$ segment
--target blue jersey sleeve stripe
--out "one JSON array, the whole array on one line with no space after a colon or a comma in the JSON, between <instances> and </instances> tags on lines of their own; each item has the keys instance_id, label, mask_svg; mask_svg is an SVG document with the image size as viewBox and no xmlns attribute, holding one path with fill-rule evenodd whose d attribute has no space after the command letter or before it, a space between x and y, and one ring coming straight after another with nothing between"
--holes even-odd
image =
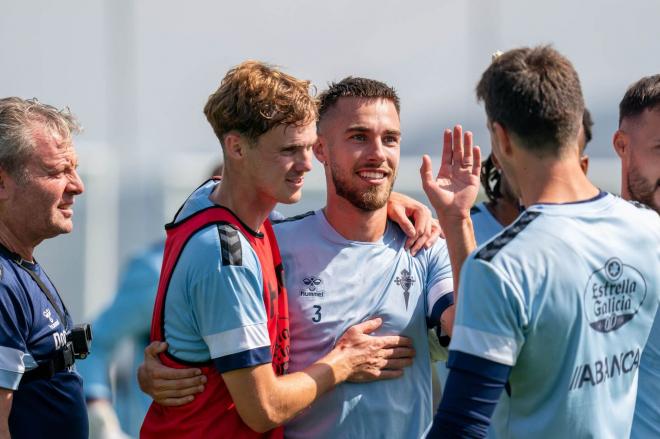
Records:
<instances>
[{"instance_id":1,"label":"blue jersey sleeve stripe","mask_svg":"<svg viewBox=\"0 0 660 439\"><path fill-rule=\"evenodd\" d=\"M243 368L255 366L272 362L270 346L268 346L241 352L213 359L213 362L217 370L221 373Z\"/></svg>"},{"instance_id":2,"label":"blue jersey sleeve stripe","mask_svg":"<svg viewBox=\"0 0 660 439\"><path fill-rule=\"evenodd\" d=\"M243 264L241 240L239 236L239 232L232 224L218 224L217 227L221 249L222 263L224 265L233 265L242 266Z\"/></svg>"},{"instance_id":3,"label":"blue jersey sleeve stripe","mask_svg":"<svg viewBox=\"0 0 660 439\"><path fill-rule=\"evenodd\" d=\"M0 346L0 370L22 374L27 368L30 369L35 363L30 354L17 349L5 346Z\"/></svg>"},{"instance_id":4,"label":"blue jersey sleeve stripe","mask_svg":"<svg viewBox=\"0 0 660 439\"><path fill-rule=\"evenodd\" d=\"M530 211L526 211L518 217L515 222L508 227L496 238L477 250L474 257L477 259L481 259L487 261L491 261L498 252L502 250L505 246L515 238L534 220L541 214L540 212Z\"/></svg>"},{"instance_id":5,"label":"blue jersey sleeve stripe","mask_svg":"<svg viewBox=\"0 0 660 439\"><path fill-rule=\"evenodd\" d=\"M21 379L23 374L19 372L17 372L0 369L0 388L8 389L13 390L17 390Z\"/></svg>"},{"instance_id":6,"label":"blue jersey sleeve stripe","mask_svg":"<svg viewBox=\"0 0 660 439\"><path fill-rule=\"evenodd\" d=\"M509 366L515 365L518 354L522 345L519 345L515 339L508 337L474 329L469 327L455 324L453 330L452 340L450 346L450 350L459 351Z\"/></svg>"},{"instance_id":7,"label":"blue jersey sleeve stripe","mask_svg":"<svg viewBox=\"0 0 660 439\"><path fill-rule=\"evenodd\" d=\"M436 303L441 299L446 298L446 296L451 296L452 303L453 305L453 278L450 277L442 279L433 285L429 290L427 294L428 309L428 313L427 317L431 318L433 314Z\"/></svg>"},{"instance_id":8,"label":"blue jersey sleeve stripe","mask_svg":"<svg viewBox=\"0 0 660 439\"><path fill-rule=\"evenodd\" d=\"M450 292L442 296L433 304L430 315L429 319L430 323L430 327L434 327L438 325L442 314L446 309L454 304L454 296L452 290Z\"/></svg>"},{"instance_id":9,"label":"blue jersey sleeve stripe","mask_svg":"<svg viewBox=\"0 0 660 439\"><path fill-rule=\"evenodd\" d=\"M208 335L203 337L209 349L211 358L223 357L241 352L264 347L270 348L270 340L266 323L260 323L258 324L245 326L214 334Z\"/></svg>"}]
</instances>

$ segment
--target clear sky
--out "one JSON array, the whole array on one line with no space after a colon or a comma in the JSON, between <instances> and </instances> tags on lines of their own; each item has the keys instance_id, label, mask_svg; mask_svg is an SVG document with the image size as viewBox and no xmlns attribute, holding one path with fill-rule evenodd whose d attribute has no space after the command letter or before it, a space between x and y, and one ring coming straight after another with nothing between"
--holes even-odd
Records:
<instances>
[{"instance_id":1,"label":"clear sky","mask_svg":"<svg viewBox=\"0 0 660 439\"><path fill-rule=\"evenodd\" d=\"M656 0L627 1L601 0L570 1L488 0L453 0L449 1L335 0L331 2L289 1L241 1L108 0L30 1L3 1L0 10L0 58L4 67L0 87L0 95L37 96L46 101L69 105L88 128L82 140L117 143L126 152L144 151L137 161L142 167L155 150L212 149L218 145L201 113L202 106L227 69L245 59L254 58L275 63L299 77L311 79L320 88L347 75L359 75L384 80L399 89L403 104L404 152L430 152L443 127L460 121L477 132L477 141L486 145L482 108L476 104L473 89L492 52L518 46L550 43L570 58L581 75L587 103L597 120L591 155L611 155L610 138L616 123L616 107L627 85L642 76L660 71L660 3Z\"/></svg>"},{"instance_id":2,"label":"clear sky","mask_svg":"<svg viewBox=\"0 0 660 439\"><path fill-rule=\"evenodd\" d=\"M121 261L145 244L161 236L163 219L172 215L170 207L179 203L183 188L191 187L207 171L190 157L209 157L208 164L220 155L218 144L201 111L204 103L229 68L248 58L270 61L296 76L312 80L319 89L348 75L364 76L388 82L398 90L402 101L403 154L418 156L426 152L438 157L442 130L458 122L475 131L475 141L489 151L483 108L475 102L474 87L494 51L526 45L551 44L572 60L582 80L586 101L595 118L594 139L587 150L592 157L614 157L610 142L617 123L617 106L627 86L643 76L660 72L660 0L550 0L448 0L402 1L385 0L281 1L254 0L234 1L204 0L0 0L0 96L37 97L44 102L72 108L86 129L77 141L87 192L77 205L75 233L42 244L40 257L78 315L93 313L111 295ZM409 158L410 167L400 171L400 180L414 181L417 160Z\"/></svg>"}]
</instances>

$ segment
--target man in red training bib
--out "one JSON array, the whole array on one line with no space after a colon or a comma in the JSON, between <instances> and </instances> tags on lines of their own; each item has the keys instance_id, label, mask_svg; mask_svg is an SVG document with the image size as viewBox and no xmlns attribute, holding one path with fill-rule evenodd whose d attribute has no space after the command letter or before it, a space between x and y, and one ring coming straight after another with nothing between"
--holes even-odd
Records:
<instances>
[{"instance_id":1,"label":"man in red training bib","mask_svg":"<svg viewBox=\"0 0 660 439\"><path fill-rule=\"evenodd\" d=\"M171 408L153 402L140 432L142 438L259 437L282 437L281 425L333 387L349 378L376 377L380 369L400 369L410 363L409 341L398 336L376 337L368 335L382 323L380 319L370 320L348 329L331 352L304 370L287 375L289 348L288 310L280 256L268 217L277 203L294 203L300 198L304 174L311 169L311 149L316 140L317 111L314 99L309 94L309 82L299 80L259 61L247 61L229 71L217 91L210 96L204 111L222 146L225 167L222 184L217 180L209 180L193 192L167 227L167 241L152 323L151 340L168 342L168 349L159 356L166 366L180 369L197 366L207 379L205 388L191 403Z\"/></svg>"}]
</instances>

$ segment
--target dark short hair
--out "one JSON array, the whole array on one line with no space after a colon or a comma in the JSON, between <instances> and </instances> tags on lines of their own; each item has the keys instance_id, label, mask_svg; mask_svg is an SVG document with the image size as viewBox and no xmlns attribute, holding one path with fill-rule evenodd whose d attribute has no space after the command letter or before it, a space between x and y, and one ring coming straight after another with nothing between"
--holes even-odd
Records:
<instances>
[{"instance_id":1,"label":"dark short hair","mask_svg":"<svg viewBox=\"0 0 660 439\"><path fill-rule=\"evenodd\" d=\"M520 48L511 50L495 58L483 74L476 88L478 100L484 100L487 116L491 122L496 122L517 135L523 142L525 148L543 153L557 154L560 147L577 135L584 110L584 103L579 78L570 61L550 46L539 46L532 48Z\"/></svg>"},{"instance_id":2,"label":"dark short hair","mask_svg":"<svg viewBox=\"0 0 660 439\"><path fill-rule=\"evenodd\" d=\"M594 123L591 114L585 106L582 122L585 139L585 150L587 145L592 139L593 134L592 129Z\"/></svg>"},{"instance_id":3,"label":"dark short hair","mask_svg":"<svg viewBox=\"0 0 660 439\"><path fill-rule=\"evenodd\" d=\"M502 172L495 165L491 154L482 162L480 174L480 181L484 190L485 194L489 201L494 202L503 197L501 188ZM592 140L592 128L594 123L589 110L585 108L582 121L585 139L585 145L582 152L586 149L586 145Z\"/></svg>"},{"instance_id":4,"label":"dark short hair","mask_svg":"<svg viewBox=\"0 0 660 439\"><path fill-rule=\"evenodd\" d=\"M335 105L339 98L346 97L353 97L371 99L386 99L392 101L398 114L400 111L400 100L394 88L382 82L366 78L354 77L349 76L338 82L330 83L328 89L324 91L318 96L319 114L319 120L331 108Z\"/></svg>"},{"instance_id":5,"label":"dark short hair","mask_svg":"<svg viewBox=\"0 0 660 439\"><path fill-rule=\"evenodd\" d=\"M626 118L636 117L643 113L647 109L651 109L660 108L660 74L641 78L629 87L619 105L619 125Z\"/></svg>"}]
</instances>

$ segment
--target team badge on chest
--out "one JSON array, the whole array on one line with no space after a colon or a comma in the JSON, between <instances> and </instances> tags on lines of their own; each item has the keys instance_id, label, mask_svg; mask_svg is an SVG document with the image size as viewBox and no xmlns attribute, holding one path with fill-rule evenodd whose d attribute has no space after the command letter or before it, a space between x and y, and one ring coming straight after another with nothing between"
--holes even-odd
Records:
<instances>
[{"instance_id":1,"label":"team badge on chest","mask_svg":"<svg viewBox=\"0 0 660 439\"><path fill-rule=\"evenodd\" d=\"M411 275L410 271L404 269L400 272L400 276L397 276L394 282L398 286L400 286L404 289L403 294L405 302L406 311L408 307L410 292L409 291L412 286L415 282L415 279Z\"/></svg>"}]
</instances>

